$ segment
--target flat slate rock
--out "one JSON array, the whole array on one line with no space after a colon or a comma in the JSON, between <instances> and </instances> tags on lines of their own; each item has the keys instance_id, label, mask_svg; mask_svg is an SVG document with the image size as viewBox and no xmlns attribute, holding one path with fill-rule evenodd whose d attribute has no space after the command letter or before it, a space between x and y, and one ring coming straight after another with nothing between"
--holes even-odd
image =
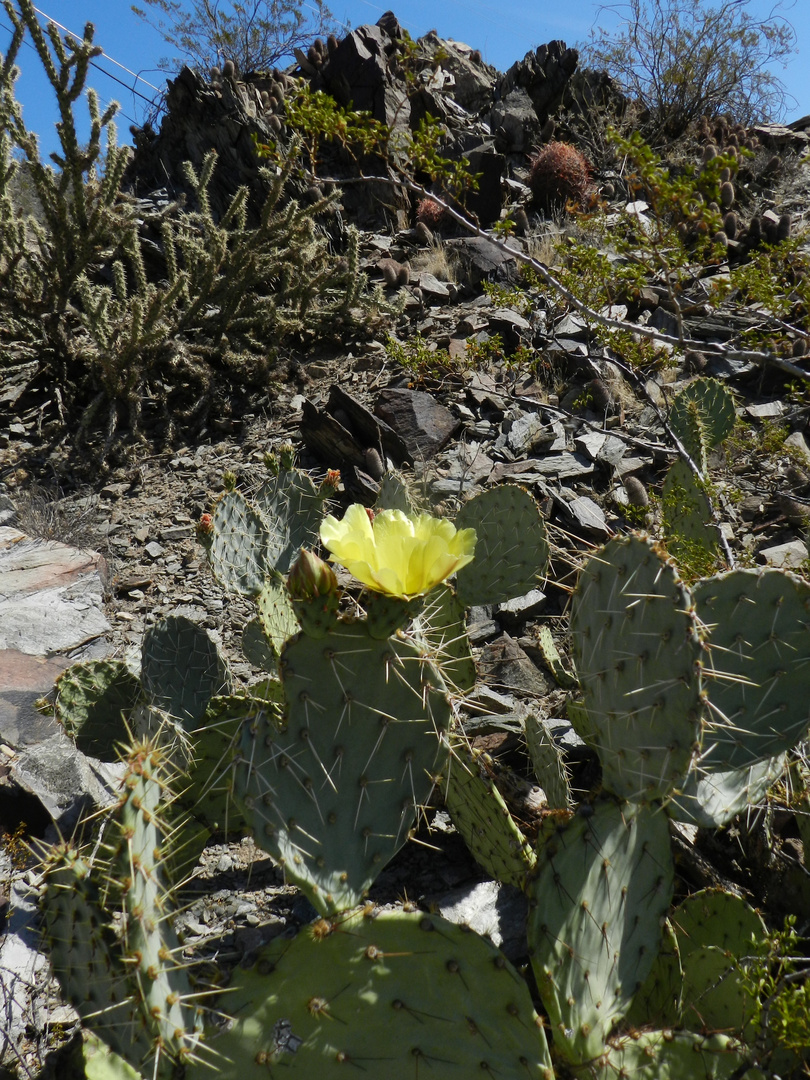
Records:
<instances>
[{"instance_id":1,"label":"flat slate rock","mask_svg":"<svg viewBox=\"0 0 810 1080\"><path fill-rule=\"evenodd\" d=\"M13 528L0 526L0 739L15 748L38 742L56 731L55 722L35 709L35 701L51 689L57 675L76 660L107 653L104 635L111 629L102 609L106 563L102 556L53 541L36 540Z\"/></svg>"}]
</instances>

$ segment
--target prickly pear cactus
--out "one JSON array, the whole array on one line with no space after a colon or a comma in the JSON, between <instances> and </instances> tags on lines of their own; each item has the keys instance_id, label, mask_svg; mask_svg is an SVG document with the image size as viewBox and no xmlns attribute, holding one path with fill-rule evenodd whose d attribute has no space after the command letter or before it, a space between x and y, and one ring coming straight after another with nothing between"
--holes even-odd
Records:
<instances>
[{"instance_id":1,"label":"prickly pear cactus","mask_svg":"<svg viewBox=\"0 0 810 1080\"><path fill-rule=\"evenodd\" d=\"M662 524L664 539L671 554L681 566L690 570L694 576L712 572L716 568L719 551L718 535L713 525L711 505L701 485L685 462L679 458L672 465L665 478L662 490Z\"/></svg>"},{"instance_id":2,"label":"prickly pear cactus","mask_svg":"<svg viewBox=\"0 0 810 1080\"><path fill-rule=\"evenodd\" d=\"M717 446L731 434L736 422L736 413L733 396L725 384L716 379L701 377L691 382L678 393L673 402L669 417L670 424L692 459L704 473L707 451Z\"/></svg>"},{"instance_id":3,"label":"prickly pear cactus","mask_svg":"<svg viewBox=\"0 0 810 1080\"><path fill-rule=\"evenodd\" d=\"M255 494L253 504L267 524L269 537L268 560L272 566L282 573L289 571L301 547L311 547L317 542L318 530L324 511L324 494L307 474L293 468L281 468L277 474L268 478Z\"/></svg>"},{"instance_id":4,"label":"prickly pear cactus","mask_svg":"<svg viewBox=\"0 0 810 1080\"><path fill-rule=\"evenodd\" d=\"M130 716L140 697L140 681L121 660L94 659L72 665L56 679L55 716L82 752L103 760L114 760L117 746L125 736L125 722Z\"/></svg>"},{"instance_id":5,"label":"prickly pear cactus","mask_svg":"<svg viewBox=\"0 0 810 1080\"><path fill-rule=\"evenodd\" d=\"M289 879L305 890L318 911L331 913L355 906L383 867L408 838L418 807L427 800L447 753L444 735L450 723L450 708L438 671L405 640L373 640L363 622L341 624L320 640L301 635L283 649L280 665L285 699L286 728L279 734L271 723L256 722L243 728L241 758L237 761L234 791L253 827L256 843L273 855Z\"/></svg>"},{"instance_id":6,"label":"prickly pear cactus","mask_svg":"<svg viewBox=\"0 0 810 1080\"><path fill-rule=\"evenodd\" d=\"M569 821L559 824L538 848L538 865L528 890L530 907L528 924L529 952L543 1003L550 1018L555 1048L567 1061L579 1065L601 1055L612 1026L625 1015L652 968L660 940L660 926L672 899L674 871L670 849L668 819L659 806L608 801L583 805Z\"/></svg>"},{"instance_id":7,"label":"prickly pear cactus","mask_svg":"<svg viewBox=\"0 0 810 1080\"><path fill-rule=\"evenodd\" d=\"M187 618L176 616L169 616L148 629L145 635L142 648L141 679L144 693L149 705L175 719L187 730L199 724L211 697L228 691L230 684L230 675L216 644L205 630Z\"/></svg>"},{"instance_id":8,"label":"prickly pear cactus","mask_svg":"<svg viewBox=\"0 0 810 1080\"><path fill-rule=\"evenodd\" d=\"M743 1077L747 1080L766 1080L760 1069L748 1066L748 1056L743 1045L724 1034L704 1035L668 1030L632 1033L616 1040L609 1047L596 1074L597 1080L613 1080L617 1077L632 1077L636 1080L683 1080L687 1077L699 1077L703 1080L730 1080Z\"/></svg>"},{"instance_id":9,"label":"prickly pear cactus","mask_svg":"<svg viewBox=\"0 0 810 1080\"><path fill-rule=\"evenodd\" d=\"M530 712L524 720L524 730L527 747L537 781L545 793L548 809L567 809L571 801L570 781L568 771L561 751L554 741L543 720Z\"/></svg>"},{"instance_id":10,"label":"prickly pear cactus","mask_svg":"<svg viewBox=\"0 0 810 1080\"><path fill-rule=\"evenodd\" d=\"M233 1019L211 1042L221 1080L263 1080L278 1074L340 1080L353 1071L388 1080L418 1080L430 1076L468 1080L471 1076L522 1077L553 1080L554 1075L541 1023L534 1011L526 984L499 951L484 939L434 915L368 908L330 920L322 919L300 933L293 942L279 939L261 951L253 967L235 969L231 985L219 1004Z\"/></svg>"},{"instance_id":11,"label":"prickly pear cactus","mask_svg":"<svg viewBox=\"0 0 810 1080\"><path fill-rule=\"evenodd\" d=\"M785 752L806 736L810 727L810 616L810 586L806 581L780 570L736 570L698 582L694 588L697 616L706 628L707 657L706 686L711 708L705 740L712 746L711 762L715 768L728 770L746 768Z\"/></svg>"},{"instance_id":12,"label":"prickly pear cactus","mask_svg":"<svg viewBox=\"0 0 810 1080\"><path fill-rule=\"evenodd\" d=\"M463 744L455 743L447 768L447 774L443 789L446 805L455 826L478 863L495 879L522 889L526 885L527 876L535 864L536 858L531 846L514 820L502 796L490 777L480 767L480 754L469 752Z\"/></svg>"},{"instance_id":13,"label":"prickly pear cactus","mask_svg":"<svg viewBox=\"0 0 810 1080\"><path fill-rule=\"evenodd\" d=\"M743 966L754 958L766 956L768 950L767 929L760 915L742 899L721 890L704 890L688 897L671 913L671 922L676 933L683 974L683 984L681 1025L695 1031L720 1030L743 1037L757 1010L757 1003L751 995L743 978Z\"/></svg>"},{"instance_id":14,"label":"prickly pear cactus","mask_svg":"<svg viewBox=\"0 0 810 1080\"><path fill-rule=\"evenodd\" d=\"M683 781L692 761L699 739L703 701L700 668L703 652L690 594L682 584L674 568L648 540L633 536L610 541L583 568L574 596L571 619L574 653L589 723L595 733L605 786L622 798L653 799L668 796Z\"/></svg>"},{"instance_id":15,"label":"prickly pear cactus","mask_svg":"<svg viewBox=\"0 0 810 1080\"><path fill-rule=\"evenodd\" d=\"M472 689L478 679L464 620L464 607L452 588L447 585L441 585L431 591L414 622L414 632L423 643L427 652L441 671L443 678L456 692L463 693Z\"/></svg>"},{"instance_id":16,"label":"prickly pear cactus","mask_svg":"<svg viewBox=\"0 0 810 1080\"><path fill-rule=\"evenodd\" d=\"M268 575L275 571L286 575L302 546L312 546L316 541L326 499L333 494L340 474L328 472L326 480L318 489L308 475L293 468L291 451L282 454L281 466L278 462L271 463L271 473L250 502L236 490L227 491L216 505L205 535L205 544L213 574L225 587L250 597L258 596Z\"/></svg>"},{"instance_id":17,"label":"prickly pear cactus","mask_svg":"<svg viewBox=\"0 0 810 1080\"><path fill-rule=\"evenodd\" d=\"M266 579L274 567L268 553L271 547L271 533L264 519L239 492L234 490L226 492L217 503L213 515L207 546L207 552L212 571L217 579L225 588L245 596L254 597L260 593Z\"/></svg>"},{"instance_id":18,"label":"prickly pear cactus","mask_svg":"<svg viewBox=\"0 0 810 1080\"><path fill-rule=\"evenodd\" d=\"M720 828L751 807L759 804L767 792L785 771L787 755L781 754L744 768L729 770L713 763L713 743L707 739L704 745L704 751L667 805L667 811L673 819L704 828Z\"/></svg>"},{"instance_id":19,"label":"prickly pear cactus","mask_svg":"<svg viewBox=\"0 0 810 1080\"><path fill-rule=\"evenodd\" d=\"M124 913L124 966L128 971L133 995L144 1023L151 1034L157 1063L163 1058L180 1062L192 1060L199 1041L202 1017L192 1005L187 971L179 956L180 946L169 920L172 913L172 903L163 876L163 865L169 846L160 803L166 783L163 754L153 744L143 743L132 748L122 782L120 798L112 820L119 834L112 853L111 888L119 895Z\"/></svg>"},{"instance_id":20,"label":"prickly pear cactus","mask_svg":"<svg viewBox=\"0 0 810 1080\"><path fill-rule=\"evenodd\" d=\"M285 583L279 576L274 575L266 579L256 599L259 613L259 620L267 642L276 662L286 641L298 632L301 628Z\"/></svg>"},{"instance_id":21,"label":"prickly pear cactus","mask_svg":"<svg viewBox=\"0 0 810 1080\"><path fill-rule=\"evenodd\" d=\"M104 913L97 883L92 874L92 863L71 844L61 843L50 850L44 862L44 886L42 899L43 933L51 959L53 971L67 1000L74 1006L85 1024L91 1025L112 1049L139 1062L146 1059L152 1048L131 995L131 989L125 969L116 961L117 943L108 912Z\"/></svg>"},{"instance_id":22,"label":"prickly pear cactus","mask_svg":"<svg viewBox=\"0 0 810 1080\"><path fill-rule=\"evenodd\" d=\"M127 1062L121 1055L117 1054L96 1036L86 1030L83 1034L83 1061L85 1073L85 1080L142 1080L142 1074Z\"/></svg>"},{"instance_id":23,"label":"prickly pear cactus","mask_svg":"<svg viewBox=\"0 0 810 1080\"><path fill-rule=\"evenodd\" d=\"M537 585L546 568L549 551L544 524L537 504L529 493L515 485L503 485L486 490L463 505L455 521L456 529L475 529L477 538L474 561L458 572L456 589L460 600L464 606L500 603L525 594Z\"/></svg>"}]
</instances>

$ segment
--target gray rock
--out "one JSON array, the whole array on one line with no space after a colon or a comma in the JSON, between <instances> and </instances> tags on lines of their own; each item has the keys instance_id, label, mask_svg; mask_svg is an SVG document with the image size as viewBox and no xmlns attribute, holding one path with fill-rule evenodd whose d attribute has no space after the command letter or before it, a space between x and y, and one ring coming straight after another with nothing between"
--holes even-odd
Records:
<instances>
[{"instance_id":1,"label":"gray rock","mask_svg":"<svg viewBox=\"0 0 810 1080\"><path fill-rule=\"evenodd\" d=\"M467 926L476 933L488 938L509 958L514 961L525 955L526 945L526 923L528 904L526 897L519 889L492 881L486 881L460 887L440 896L430 897L431 906L443 917L454 923Z\"/></svg>"},{"instance_id":2,"label":"gray rock","mask_svg":"<svg viewBox=\"0 0 810 1080\"><path fill-rule=\"evenodd\" d=\"M484 648L479 661L479 669L483 677L490 684L510 692L516 692L533 697L543 697L553 686L513 638L505 633Z\"/></svg>"},{"instance_id":3,"label":"gray rock","mask_svg":"<svg viewBox=\"0 0 810 1080\"><path fill-rule=\"evenodd\" d=\"M458 418L426 392L403 389L387 389L380 393L375 403L374 412L400 436L413 460L429 460L445 445L460 426Z\"/></svg>"},{"instance_id":4,"label":"gray rock","mask_svg":"<svg viewBox=\"0 0 810 1080\"><path fill-rule=\"evenodd\" d=\"M565 504L565 508L578 526L607 538L610 534L602 509L594 500L586 496L580 496Z\"/></svg>"},{"instance_id":5,"label":"gray rock","mask_svg":"<svg viewBox=\"0 0 810 1080\"><path fill-rule=\"evenodd\" d=\"M797 539L790 542L760 550L758 554L758 560L769 566L786 569L795 569L805 564L808 558L808 548L801 540Z\"/></svg>"}]
</instances>

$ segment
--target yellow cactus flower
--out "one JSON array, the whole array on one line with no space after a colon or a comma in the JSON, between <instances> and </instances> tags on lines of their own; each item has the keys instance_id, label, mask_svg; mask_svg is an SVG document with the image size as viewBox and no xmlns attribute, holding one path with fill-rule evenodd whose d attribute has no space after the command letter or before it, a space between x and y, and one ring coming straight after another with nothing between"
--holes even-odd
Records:
<instances>
[{"instance_id":1,"label":"yellow cactus flower","mask_svg":"<svg viewBox=\"0 0 810 1080\"><path fill-rule=\"evenodd\" d=\"M372 517L362 505L352 504L341 522L331 515L325 518L320 529L321 542L331 552L333 561L338 561L354 576L372 590L405 599L425 594L473 559L476 537L475 529L457 530L450 521L423 514L411 517L398 510L382 510Z\"/></svg>"}]
</instances>

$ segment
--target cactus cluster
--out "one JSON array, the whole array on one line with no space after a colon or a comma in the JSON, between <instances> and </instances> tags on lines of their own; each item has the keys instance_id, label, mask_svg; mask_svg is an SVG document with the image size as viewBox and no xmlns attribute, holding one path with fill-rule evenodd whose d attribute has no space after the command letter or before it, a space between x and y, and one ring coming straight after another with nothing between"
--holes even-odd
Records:
<instances>
[{"instance_id":1,"label":"cactus cluster","mask_svg":"<svg viewBox=\"0 0 810 1080\"><path fill-rule=\"evenodd\" d=\"M333 571L313 555L301 555L288 570L290 535L354 538L340 556L372 567L373 531L318 525L310 500L320 497L288 464L287 477L249 504L226 492L203 532L214 570L264 604L270 582L293 614L271 643L261 615L252 649L272 659L278 671L246 694L217 693L218 657L186 627L145 646L141 681L105 666L96 705L85 680L65 675L60 708L98 743L96 709L106 700L135 716L147 700L173 737L184 737L185 809L234 814L320 913L294 940L280 936L233 973L227 992L195 1009L171 927L173 859L165 838L187 839L168 793L178 750L160 728L127 750L121 794L110 811L104 868L71 844L55 847L46 860L45 919L56 974L98 1042L87 1043L88 1076L167 1075L179 1065L194 1078L212 1063L221 1077L344 1075L347 1067L404 1080L426 1075L562 1076L584 1068L605 1080L630 1069L642 1076L749 1075L756 1004L741 966L765 952L765 924L744 902L720 892L697 893L672 908L675 870L669 835L671 819L718 827L761 796L783 771L786 752L807 735L810 712L800 690L810 658L810 585L778 570L732 571L688 586L655 543L638 535L613 540L592 556L581 572L570 613L576 674L567 673L546 641L551 666L578 697L568 711L602 763L602 786L574 809L563 760L541 718L527 715L524 732L538 782L539 830L534 844L515 818L494 761L470 750L455 727L453 698L476 680L464 626L465 606L527 593L547 566L548 546L540 513L531 496L515 487L489 489L461 507L453 528L477 532L475 558L446 583L426 575L424 597L384 591L385 573L344 604ZM525 982L495 948L474 934L411 906L381 912L364 900L378 873L407 839L434 788L440 789L458 830L489 874L526 892L529 959L550 1028L550 1045ZM688 393L674 411L682 443L697 455L726 429L728 402L709 390ZM196 693L173 679L187 652L197 654ZM405 559L432 564L434 530ZM395 559L391 571L400 583L410 571Z\"/></svg>"}]
</instances>

